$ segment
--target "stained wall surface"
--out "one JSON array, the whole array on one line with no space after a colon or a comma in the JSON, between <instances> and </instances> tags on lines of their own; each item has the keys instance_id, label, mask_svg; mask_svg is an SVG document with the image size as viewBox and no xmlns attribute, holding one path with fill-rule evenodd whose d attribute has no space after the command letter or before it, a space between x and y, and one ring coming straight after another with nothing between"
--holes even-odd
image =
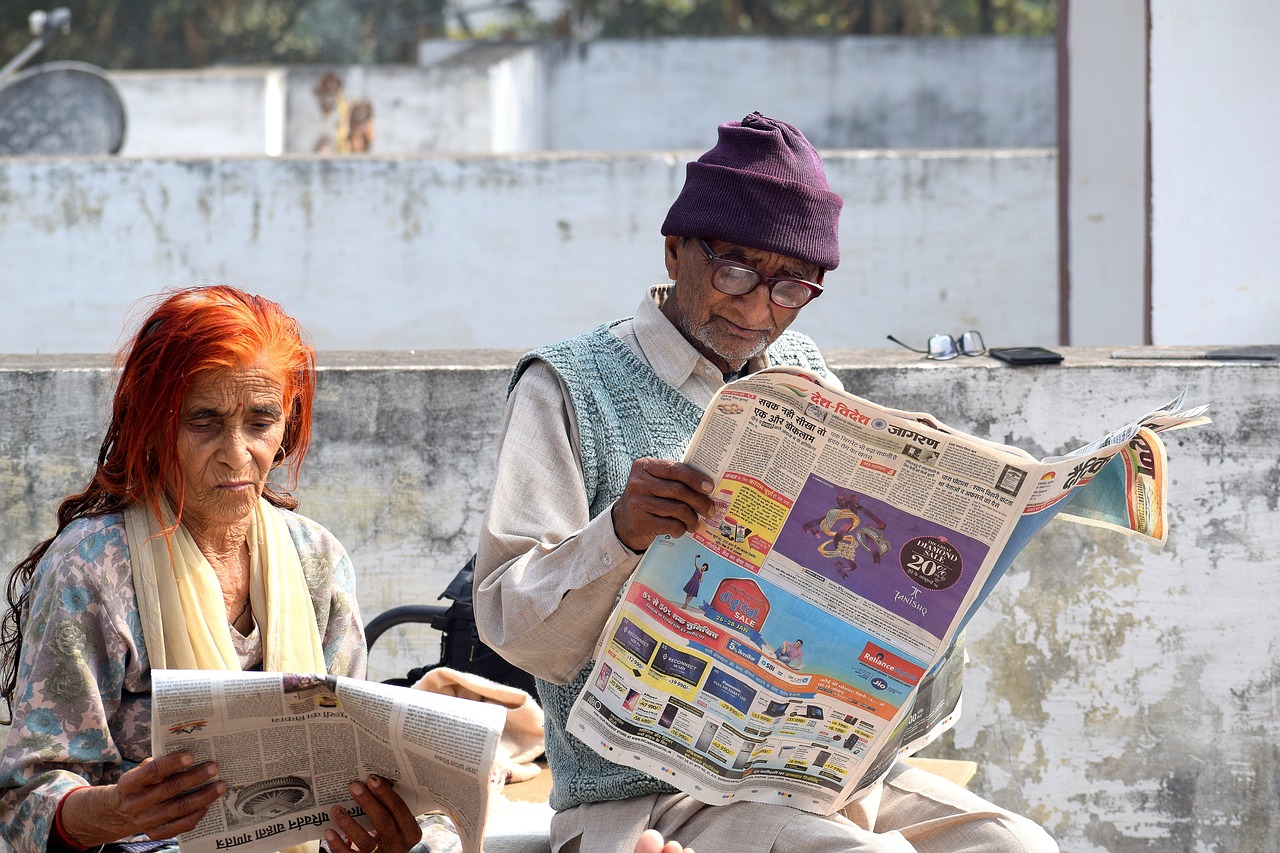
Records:
<instances>
[{"instance_id":1,"label":"stained wall surface","mask_svg":"<svg viewBox=\"0 0 1280 853\"><path fill-rule=\"evenodd\" d=\"M666 280L660 226L683 181L688 152L602 154L164 159L0 160L0 291L7 321L0 330L0 352L110 352L131 303L166 287L223 281L272 297L298 316L320 349L529 348L596 323L632 314L645 288ZM841 266L827 277L820 310L801 314L796 327L838 346L886 346L890 332L921 347L929 334L980 329L992 345L1052 344L1057 330L1055 163L1052 151L827 152L829 183L846 198L841 224Z\"/></svg>"},{"instance_id":2,"label":"stained wall surface","mask_svg":"<svg viewBox=\"0 0 1280 853\"><path fill-rule=\"evenodd\" d=\"M338 75L347 101L365 100L372 108L376 131L373 152L387 154L426 152L631 151L710 147L716 124L757 110L793 122L821 148L1045 147L1055 144L1054 43L1050 37L906 38L857 36L838 38L679 38L621 41L514 43L423 41L417 66L271 66L219 67L189 71L112 71L129 115L124 156L221 156L312 152L320 137L332 137L338 114L322 112L313 88L324 73Z\"/></svg>"},{"instance_id":3,"label":"stained wall surface","mask_svg":"<svg viewBox=\"0 0 1280 853\"><path fill-rule=\"evenodd\" d=\"M827 356L851 392L897 407L928 411L955 427L1043 455L1069 451L1187 391L1189 400L1211 404L1214 425L1168 434L1170 539L1162 552L1111 533L1055 521L1030 545L971 625L963 718L929 753L979 761L975 791L1041 820L1071 853L1174 853L1216 849L1259 853L1280 849L1280 633L1270 581L1280 545L1280 445L1271 426L1280 419L1280 363L1116 362L1106 349L1067 349L1064 364L1053 368L1011 368L981 357L933 364L891 351L827 350ZM366 617L398 603L432 602L472 550L488 492L506 380L518 352L323 353L314 445L299 491L303 511L332 529L353 555ZM83 483L99 442L113 378L102 356L0 356L0 558L7 565L50 529L55 500ZM410 626L391 632L374 651L374 677L396 674L434 656L433 639Z\"/></svg>"}]
</instances>

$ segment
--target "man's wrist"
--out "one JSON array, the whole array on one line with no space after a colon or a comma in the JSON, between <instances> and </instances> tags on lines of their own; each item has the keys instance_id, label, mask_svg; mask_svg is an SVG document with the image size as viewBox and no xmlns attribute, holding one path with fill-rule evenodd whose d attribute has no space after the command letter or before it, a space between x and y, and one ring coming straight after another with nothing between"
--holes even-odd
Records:
<instances>
[{"instance_id":1,"label":"man's wrist","mask_svg":"<svg viewBox=\"0 0 1280 853\"><path fill-rule=\"evenodd\" d=\"M610 519L615 538L625 548L634 555L641 555L648 549L636 549L632 547L623 539L618 530L616 518L614 514L617 506L616 501L610 508Z\"/></svg>"}]
</instances>

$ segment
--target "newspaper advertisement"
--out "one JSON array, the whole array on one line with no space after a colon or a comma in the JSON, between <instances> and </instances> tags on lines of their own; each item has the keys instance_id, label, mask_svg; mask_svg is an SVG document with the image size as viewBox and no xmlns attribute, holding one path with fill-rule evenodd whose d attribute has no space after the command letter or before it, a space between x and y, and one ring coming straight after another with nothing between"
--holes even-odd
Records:
<instances>
[{"instance_id":1,"label":"newspaper advertisement","mask_svg":"<svg viewBox=\"0 0 1280 853\"><path fill-rule=\"evenodd\" d=\"M960 711L963 627L1028 540L1056 514L1116 529L1157 544L1165 540L1165 453L1159 432L1208 422L1203 407L1184 410L1182 398L1068 455L1038 460L1024 451L950 429L929 414L882 408L793 368L772 368L727 385L713 398L683 460L712 476L714 510L681 538L659 537L623 590L596 650L594 670L570 715L567 729L605 757L635 766L712 805L747 799L831 814L885 773L899 753L915 751L950 726Z\"/></svg>"},{"instance_id":2,"label":"newspaper advertisement","mask_svg":"<svg viewBox=\"0 0 1280 853\"><path fill-rule=\"evenodd\" d=\"M390 782L414 814L441 811L452 818L467 853L480 853L495 749L505 721L505 709L498 705L333 675L175 670L153 670L153 755L187 751L199 761L214 760L228 789L195 828L178 838L183 853L265 853L318 838L333 825L328 810L340 804L368 827L367 819L348 791L349 784L375 774Z\"/></svg>"}]
</instances>

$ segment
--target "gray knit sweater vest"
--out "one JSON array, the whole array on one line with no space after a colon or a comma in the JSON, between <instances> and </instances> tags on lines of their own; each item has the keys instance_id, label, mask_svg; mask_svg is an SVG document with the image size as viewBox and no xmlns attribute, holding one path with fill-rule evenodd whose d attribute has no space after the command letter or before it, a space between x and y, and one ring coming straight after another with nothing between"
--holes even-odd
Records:
<instances>
[{"instance_id":1,"label":"gray knit sweater vest","mask_svg":"<svg viewBox=\"0 0 1280 853\"><path fill-rule=\"evenodd\" d=\"M703 413L698 406L662 380L622 340L609 331L620 319L580 336L543 347L525 355L516 365L509 387L510 392L531 361L543 360L558 373L568 391L576 416L586 491L592 519L605 510L622 494L633 460L646 456L681 459ZM608 761L566 731L567 715L595 665L593 660L567 685L537 679L538 692L545 712L546 753L554 782L549 804L558 812L583 804L677 791L672 786L634 768ZM803 334L787 331L768 350L770 364L802 367L827 377L827 368L815 344Z\"/></svg>"}]
</instances>

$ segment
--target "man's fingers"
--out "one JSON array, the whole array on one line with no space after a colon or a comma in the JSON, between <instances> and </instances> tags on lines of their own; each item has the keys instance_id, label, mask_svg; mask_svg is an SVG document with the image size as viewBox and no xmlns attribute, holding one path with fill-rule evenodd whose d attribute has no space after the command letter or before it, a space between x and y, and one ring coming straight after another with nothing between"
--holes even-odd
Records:
<instances>
[{"instance_id":1,"label":"man's fingers","mask_svg":"<svg viewBox=\"0 0 1280 853\"><path fill-rule=\"evenodd\" d=\"M680 536L698 523L698 517L710 512L712 504L709 494L713 487L711 480L696 469L682 463L651 458L642 458L633 462L626 487L612 510L615 530L620 540L634 551L643 551L660 535Z\"/></svg>"},{"instance_id":2,"label":"man's fingers","mask_svg":"<svg viewBox=\"0 0 1280 853\"><path fill-rule=\"evenodd\" d=\"M706 475L689 465L675 461L645 457L634 461L629 476L627 487L663 497L678 499L690 504L700 514L705 514L711 509L712 503L709 496L714 486L713 482Z\"/></svg>"},{"instance_id":3,"label":"man's fingers","mask_svg":"<svg viewBox=\"0 0 1280 853\"><path fill-rule=\"evenodd\" d=\"M611 510L615 532L619 540L636 553L645 551L658 536L667 535L677 538L697 524L697 515L688 505L676 501L630 500L620 499Z\"/></svg>"}]
</instances>

